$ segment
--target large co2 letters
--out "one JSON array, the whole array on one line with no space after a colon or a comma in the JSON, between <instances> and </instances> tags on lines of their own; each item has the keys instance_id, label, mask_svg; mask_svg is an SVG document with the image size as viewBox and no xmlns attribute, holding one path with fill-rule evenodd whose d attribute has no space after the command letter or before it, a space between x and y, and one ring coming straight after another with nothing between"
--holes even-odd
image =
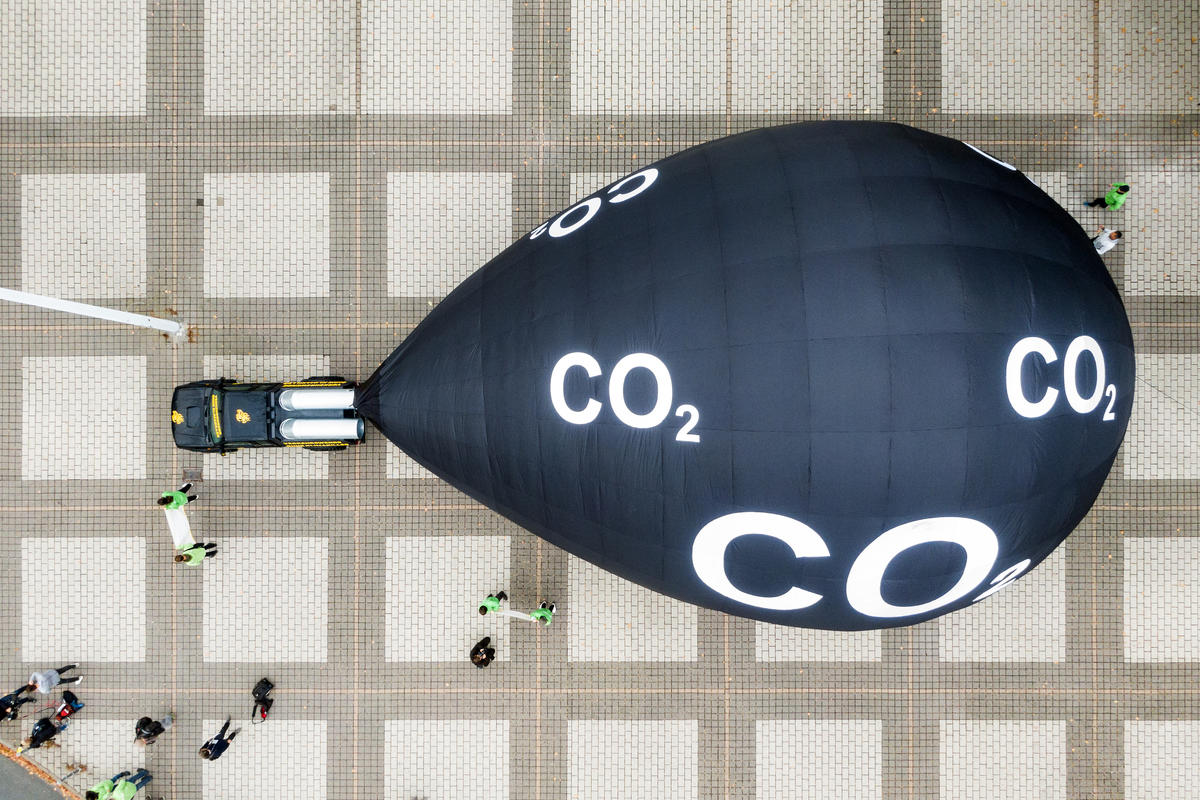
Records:
<instances>
[{"instance_id":1,"label":"large co2 letters","mask_svg":"<svg viewBox=\"0 0 1200 800\"><path fill-rule=\"evenodd\" d=\"M564 211L555 218L538 226L528 235L530 240L536 239L548 231L551 238L561 238L581 228L591 221L600 210L603 204L601 197L590 197ZM660 173L656 168L651 167L630 175L607 189L608 203L617 204L630 200L648 189L655 181Z\"/></svg>"},{"instance_id":2,"label":"large co2 letters","mask_svg":"<svg viewBox=\"0 0 1200 800\"><path fill-rule=\"evenodd\" d=\"M1112 384L1105 385L1106 371L1104 356L1099 344L1094 338L1085 335L1077 337L1069 344L1063 360L1063 391L1070 406L1077 414L1088 414L1095 410L1104 397L1108 397L1108 403L1102 417L1103 421L1115 421L1116 385ZM1022 366L1027 358L1033 355L1040 356L1047 365L1057 361L1058 357L1051 343L1039 337L1026 337L1017 342L1010 352L1006 367L1006 389L1010 404L1017 413L1026 418L1039 418L1048 413L1057 401L1060 392L1055 388L1048 388L1039 400L1030 400L1025 394L1021 379ZM1096 367L1095 384L1087 398L1081 395L1077 382L1077 366L1079 358L1085 352L1091 355Z\"/></svg>"},{"instance_id":3,"label":"large co2 letters","mask_svg":"<svg viewBox=\"0 0 1200 800\"><path fill-rule=\"evenodd\" d=\"M995 565L1000 545L992 528L972 518L946 516L915 520L885 531L863 548L855 559L846 577L846 600L863 616L891 619L928 613L959 601L976 591ZM791 517L765 512L739 512L722 516L704 525L693 539L692 562L696 574L710 589L740 603L777 612L805 609L821 601L822 595L795 585L776 597L750 594L734 586L725 571L725 554L732 542L745 535L764 535L783 541L797 558L824 558L832 555L824 539L815 529ZM617 361L608 377L607 399L618 421L635 429L650 429L663 424L671 414L674 392L670 371L661 359L649 353L630 353ZM951 543L961 547L967 557L957 582L939 597L916 605L898 606L883 598L883 576L894 559L908 549L933 542ZM1106 384L1105 360L1098 341L1088 335L1072 339L1063 357L1061 392L1074 413L1093 413L1107 396L1103 421L1115 420L1116 385ZM529 232L530 241L547 234L553 238L562 238L586 226L605 206L629 201L649 188L660 177L657 168L647 168L624 178L599 195L585 199ZM1020 378L1026 359L1039 356L1047 366L1059 360L1053 345L1038 336L1018 340L1008 355L1005 372L1006 393L1011 407L1024 418L1033 419L1047 415L1058 401L1060 389L1050 387L1038 398L1029 398ZM550 398L557 415L572 425L587 425L598 419L604 404L593 398L571 404L565 394L566 379L571 369L582 369L590 379L600 378L604 371L596 358L585 352L571 352L557 359L550 377ZM634 369L648 370L657 388L652 409L634 412L627 403L624 384ZM1009 584L1028 569L1032 561L1027 558L997 573L987 588L970 599L975 603ZM700 417L695 405L680 404L673 413L685 421L675 437L677 441L699 443L701 437L693 431ZM1085 397L1078 384L1077 365L1085 352L1095 361L1095 383Z\"/></svg>"},{"instance_id":4,"label":"large co2 letters","mask_svg":"<svg viewBox=\"0 0 1200 800\"><path fill-rule=\"evenodd\" d=\"M847 575L846 596L850 605L862 615L879 618L896 618L926 613L954 603L972 592L993 568L999 549L997 538L991 528L976 520L958 517L937 517L909 522L884 532L860 552ZM724 563L726 550L735 539L748 535L768 535L787 544L797 558L818 558L831 556L828 547L819 533L804 523L783 515L759 512L738 512L720 517L708 523L697 534L692 545L692 562L697 576L714 591L743 604L776 611L798 610L812 606L823 598L820 594L794 586L781 595L771 597L749 594L735 587L726 575ZM919 605L899 606L890 603L882 597L883 576L890 563L906 549L933 542L949 542L962 548L968 557L957 583L941 596ZM990 588L973 598L972 603L988 596L1014 580L1028 568L1031 561L1026 559L1004 570L992 580Z\"/></svg>"},{"instance_id":5,"label":"large co2 letters","mask_svg":"<svg viewBox=\"0 0 1200 800\"><path fill-rule=\"evenodd\" d=\"M634 353L622 357L614 367L608 383L609 400L615 415L622 423L634 428L644 429L658 426L669 416L673 399L673 385L669 370L661 360L651 354ZM595 421L601 412L602 404L590 397L582 408L573 408L565 399L565 382L568 371L576 367L584 369L590 378L600 377L602 371L599 362L589 354L580 352L566 354L557 361L551 373L550 392L552 405L561 418L572 424L585 425ZM630 372L638 367L648 370L655 380L657 391L656 400L652 409L644 413L636 413L628 407L625 396L625 382ZM677 441L695 443L700 441L699 435L691 432L700 418L696 406L682 403L675 411L675 416L685 417L685 423L676 436Z\"/></svg>"}]
</instances>

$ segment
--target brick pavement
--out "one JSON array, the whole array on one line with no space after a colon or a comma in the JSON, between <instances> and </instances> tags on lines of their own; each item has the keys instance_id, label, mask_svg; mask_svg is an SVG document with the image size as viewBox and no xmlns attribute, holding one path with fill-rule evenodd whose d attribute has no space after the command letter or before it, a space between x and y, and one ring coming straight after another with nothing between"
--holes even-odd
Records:
<instances>
[{"instance_id":1,"label":"brick pavement","mask_svg":"<svg viewBox=\"0 0 1200 800\"><path fill-rule=\"evenodd\" d=\"M0 284L187 320L197 341L174 347L152 334L15 306L0 307L0 430L0 672L15 686L33 667L80 660L86 704L51 765L79 759L103 775L145 761L165 798L385 797L672 798L876 797L885 800L1015 795L1049 798L1199 797L1186 769L1200 757L1198 605L1200 351L1198 10L1182 0L1094 3L874 0L855 4L678 0L358 3L202 0L0 0ZM680 148L750 127L831 116L901 121L975 143L1025 171L1092 230L1115 217L1081 206L1115 176L1129 179L1134 195L1118 218L1127 238L1105 258L1128 304L1139 358L1138 396L1127 442L1095 509L1052 560L985 604L919 627L853 634L775 628L656 598L553 549L442 484L374 434L351 453L268 452L206 457L173 448L166 421L171 387L201 377L290 379L331 372L362 380L462 276L585 191ZM191 470L202 475L192 525L223 552L199 571L176 568L154 496ZM554 598L561 611L551 628L480 618L471 605L499 583L523 605ZM232 712L246 728L221 762L200 762L194 750ZM132 720L174 708L180 721L148 751L132 748ZM251 729L249 688L264 673L279 685L273 720ZM465 662L466 648L485 632L497 639L498 661L483 672ZM634 617L647 604L658 612L649 625Z\"/></svg>"}]
</instances>

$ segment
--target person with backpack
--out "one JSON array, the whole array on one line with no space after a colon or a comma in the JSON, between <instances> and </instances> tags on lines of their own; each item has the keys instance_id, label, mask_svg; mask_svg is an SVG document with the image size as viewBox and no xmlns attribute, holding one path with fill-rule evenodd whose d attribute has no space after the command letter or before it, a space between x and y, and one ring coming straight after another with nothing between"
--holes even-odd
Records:
<instances>
[{"instance_id":1,"label":"person with backpack","mask_svg":"<svg viewBox=\"0 0 1200 800\"><path fill-rule=\"evenodd\" d=\"M53 741L55 736L66 726L59 726L50 717L43 717L36 722L29 736L24 739L18 753L30 749L37 749L43 747L59 747L57 743Z\"/></svg>"},{"instance_id":2,"label":"person with backpack","mask_svg":"<svg viewBox=\"0 0 1200 800\"><path fill-rule=\"evenodd\" d=\"M135 725L135 742L141 746L152 744L159 736L173 725L173 714L169 713L161 721L156 721L147 715L140 718Z\"/></svg>"},{"instance_id":3,"label":"person with backpack","mask_svg":"<svg viewBox=\"0 0 1200 800\"><path fill-rule=\"evenodd\" d=\"M60 702L56 708L54 718L57 721L64 722L64 727L67 719L86 705L70 690L64 690Z\"/></svg>"},{"instance_id":4,"label":"person with backpack","mask_svg":"<svg viewBox=\"0 0 1200 800\"><path fill-rule=\"evenodd\" d=\"M7 721L16 720L18 716L18 710L21 705L35 702L33 697L21 697L21 694L32 691L29 685L25 685L20 688L0 698L0 721Z\"/></svg>"},{"instance_id":5,"label":"person with backpack","mask_svg":"<svg viewBox=\"0 0 1200 800\"><path fill-rule=\"evenodd\" d=\"M274 702L270 695L274 688L274 684L269 679L264 677L258 681L251 691L255 702L252 711L252 724L258 724L266 720Z\"/></svg>"}]
</instances>

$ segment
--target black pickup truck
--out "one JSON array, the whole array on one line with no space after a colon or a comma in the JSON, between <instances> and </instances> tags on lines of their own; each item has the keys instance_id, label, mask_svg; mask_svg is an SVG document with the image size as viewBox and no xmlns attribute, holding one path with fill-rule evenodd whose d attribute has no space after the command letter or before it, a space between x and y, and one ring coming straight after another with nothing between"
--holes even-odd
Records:
<instances>
[{"instance_id":1,"label":"black pickup truck","mask_svg":"<svg viewBox=\"0 0 1200 800\"><path fill-rule=\"evenodd\" d=\"M173 394L171 417L175 445L186 450L226 453L249 447L301 447L314 450L338 450L362 441L365 435L365 424L354 408L355 383L336 377L320 377L294 382L272 383L243 383L227 379L192 382L176 387Z\"/></svg>"}]
</instances>

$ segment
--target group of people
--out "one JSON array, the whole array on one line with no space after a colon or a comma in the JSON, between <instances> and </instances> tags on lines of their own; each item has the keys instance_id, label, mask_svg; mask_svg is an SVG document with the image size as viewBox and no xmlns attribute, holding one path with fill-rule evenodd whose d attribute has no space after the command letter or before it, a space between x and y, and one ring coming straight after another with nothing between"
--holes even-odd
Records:
<instances>
[{"instance_id":1,"label":"group of people","mask_svg":"<svg viewBox=\"0 0 1200 800\"><path fill-rule=\"evenodd\" d=\"M197 499L191 483L185 483L177 490L164 492L157 501L166 514L176 551L174 562L194 566L217 555L216 543L195 543L184 508ZM35 702L34 693L48 695L57 687L79 684L84 676L63 677L78 666L73 663L60 667L33 672L26 684L0 698L0 721L14 721L19 718L21 706ZM46 747L58 747L55 737L69 726L69 717L85 706L71 690L65 690L53 714L38 719L17 752ZM86 791L85 800L131 800L138 791L154 779L145 768L132 772L126 770L96 784ZM135 741L142 746L151 745L174 724L174 713L169 713L158 720L144 715L135 724ZM241 729L230 730L232 719L230 715L219 731L200 747L199 756L213 762L222 756ZM264 678L254 689L255 715L265 720L273 700L268 696L273 685Z\"/></svg>"},{"instance_id":2,"label":"group of people","mask_svg":"<svg viewBox=\"0 0 1200 800\"><path fill-rule=\"evenodd\" d=\"M75 669L77 665L69 664L61 667L34 672L26 684L0 698L0 721L18 720L20 706L35 702L34 698L22 695L37 693L49 695L56 687L79 684L84 676L64 678L63 674ZM69 726L69 717L85 706L71 690L64 690L60 702L52 715L39 718L17 752L46 747L58 747L55 737ZM138 791L153 780L151 773L143 767L135 772L123 771L91 787L85 794L86 800L131 800ZM152 744L174 724L174 713L169 713L157 720L145 715L135 723L135 741L143 747ZM229 716L219 731L200 747L199 754L202 759L213 761L222 756L241 729L229 730L233 719ZM265 719L273 701L268 695L274 685L264 678L254 689L255 713Z\"/></svg>"},{"instance_id":3,"label":"group of people","mask_svg":"<svg viewBox=\"0 0 1200 800\"><path fill-rule=\"evenodd\" d=\"M22 697L25 693L49 695L57 686L74 685L82 682L83 676L79 675L68 678L62 678L63 673L76 669L77 665L70 664L54 669L46 669L32 673L26 684L0 698L0 720L9 721L17 720L20 706L36 702L33 697ZM30 733L23 741L19 751L47 746L55 746L54 737L68 726L70 717L84 705L72 691L64 690L61 698L52 715L39 718Z\"/></svg>"},{"instance_id":4,"label":"group of people","mask_svg":"<svg viewBox=\"0 0 1200 800\"><path fill-rule=\"evenodd\" d=\"M543 601L538 608L528 613L511 610L504 605L509 600L505 591L501 590L487 596L478 607L479 614L484 615L497 613L548 625L552 622L556 607L553 602ZM481 669L489 665L495 657L495 648L490 646L491 636L486 636L470 650L470 661Z\"/></svg>"},{"instance_id":5,"label":"group of people","mask_svg":"<svg viewBox=\"0 0 1200 800\"><path fill-rule=\"evenodd\" d=\"M74 663L62 667L40 670L31 674L26 684L0 698L0 721L14 721L18 719L21 706L35 702L34 697L22 695L40 694L48 695L57 687L78 685L83 679L82 674L64 678L63 674L78 668ZM71 717L86 705L70 690L63 689L60 701L51 715L40 717L34 724L29 735L23 739L18 753L33 749L58 747L55 737L69 726ZM123 771L104 781L98 783L85 793L86 800L131 800L138 791L152 780L152 776L147 769L140 769L135 772ZM153 742L173 722L172 714L157 722L146 716L139 720L135 730L135 739L142 745Z\"/></svg>"},{"instance_id":6,"label":"group of people","mask_svg":"<svg viewBox=\"0 0 1200 800\"><path fill-rule=\"evenodd\" d=\"M1120 182L1112 184L1108 192L1104 195L1086 203L1087 207L1102 207L1108 210L1115 211L1120 209L1128 198L1130 187L1129 183ZM1093 244L1097 252L1102 255L1115 247L1123 237L1123 233L1119 230L1112 229L1104 226L1100 234L1093 238Z\"/></svg>"}]
</instances>

